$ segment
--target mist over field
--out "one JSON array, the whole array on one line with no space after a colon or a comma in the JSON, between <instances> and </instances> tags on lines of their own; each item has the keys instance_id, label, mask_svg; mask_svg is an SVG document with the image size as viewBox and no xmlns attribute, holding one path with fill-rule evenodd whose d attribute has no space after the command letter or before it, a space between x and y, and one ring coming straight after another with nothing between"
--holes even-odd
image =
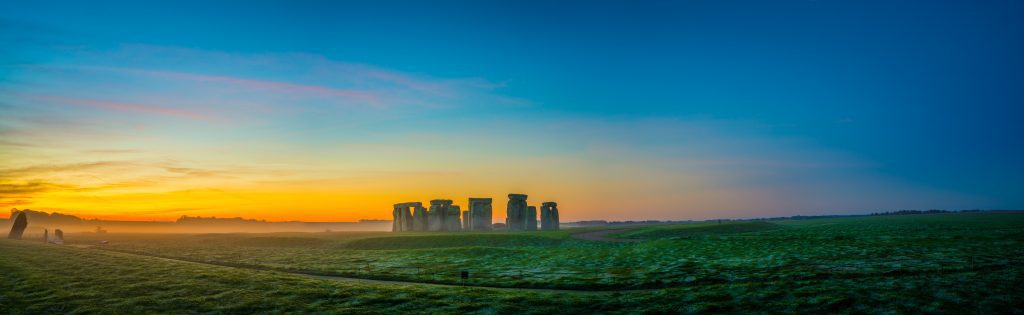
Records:
<instances>
[{"instance_id":1,"label":"mist over field","mask_svg":"<svg viewBox=\"0 0 1024 315\"><path fill-rule=\"evenodd\" d=\"M299 221L271 222L261 220L238 218L192 217L184 216L174 221L117 221L93 219L89 220L84 220L75 216L41 212L30 210L24 210L27 215L29 224L24 232L30 235L41 235L44 229L51 229L59 228L66 232L92 232L103 231L100 233L257 233L280 232L321 232L344 231L389 231L392 223L388 220L362 220L355 222L303 222ZM9 218L0 222L0 229L10 230L12 222ZM13 218L19 210L12 209L10 218Z\"/></svg>"}]
</instances>

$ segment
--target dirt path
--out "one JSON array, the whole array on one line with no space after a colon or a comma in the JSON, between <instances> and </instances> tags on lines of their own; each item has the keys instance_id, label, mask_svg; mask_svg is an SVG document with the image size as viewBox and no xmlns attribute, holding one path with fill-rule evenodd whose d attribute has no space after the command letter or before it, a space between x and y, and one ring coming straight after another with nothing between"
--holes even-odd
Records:
<instances>
[{"instance_id":1,"label":"dirt path","mask_svg":"<svg viewBox=\"0 0 1024 315\"><path fill-rule=\"evenodd\" d=\"M576 239L586 240L593 241L614 242L621 243L640 242L642 240L636 239L612 238L608 237L609 234L619 233L629 230L627 229L614 229L612 230L602 230L598 231L573 234L571 236Z\"/></svg>"},{"instance_id":2,"label":"dirt path","mask_svg":"<svg viewBox=\"0 0 1024 315\"><path fill-rule=\"evenodd\" d=\"M198 264L266 272L273 272L286 274L321 280L342 281L375 284L382 284L412 286L429 286L459 288L483 288L497 290L508 290L542 292L569 293L580 294L596 294L598 295L605 294L650 291L661 290L661 288L627 289L609 290L586 290L564 289L526 288L503 287L480 285L463 285L408 281L388 280L383 280L337 276L320 275L297 272L284 271L271 269L257 268L209 262L203 262L153 255L106 249L101 249L97 247L88 248L78 247L84 250L98 250L116 253L150 258L177 262Z\"/></svg>"}]
</instances>

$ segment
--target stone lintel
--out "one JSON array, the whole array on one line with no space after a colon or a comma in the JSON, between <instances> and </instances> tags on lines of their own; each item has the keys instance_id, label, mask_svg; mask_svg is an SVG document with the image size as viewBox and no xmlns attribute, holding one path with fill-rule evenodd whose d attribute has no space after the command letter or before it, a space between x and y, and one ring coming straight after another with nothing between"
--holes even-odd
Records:
<instances>
[{"instance_id":1,"label":"stone lintel","mask_svg":"<svg viewBox=\"0 0 1024 315\"><path fill-rule=\"evenodd\" d=\"M509 199L518 200L526 200L528 195L524 194L508 194Z\"/></svg>"},{"instance_id":2,"label":"stone lintel","mask_svg":"<svg viewBox=\"0 0 1024 315\"><path fill-rule=\"evenodd\" d=\"M432 205L450 205L452 204L452 200L444 199L434 199L436 200L431 200L430 203Z\"/></svg>"}]
</instances>

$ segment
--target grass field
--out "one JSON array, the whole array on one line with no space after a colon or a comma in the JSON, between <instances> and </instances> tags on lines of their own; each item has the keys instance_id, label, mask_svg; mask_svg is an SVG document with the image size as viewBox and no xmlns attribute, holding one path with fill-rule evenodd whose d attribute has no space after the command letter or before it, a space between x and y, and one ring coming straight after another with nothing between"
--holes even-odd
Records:
<instances>
[{"instance_id":1,"label":"grass field","mask_svg":"<svg viewBox=\"0 0 1024 315\"><path fill-rule=\"evenodd\" d=\"M632 227L612 236L643 240L629 244L572 239L577 230L523 233L299 233L170 235L71 234L64 247L28 241L0 241L1 308L21 312L116 312L120 311L189 312L195 311L401 312L558 313L578 311L666 312L833 311L890 312L1024 312L1024 213L977 213L839 218L790 221L757 221ZM402 284L316 278L308 275L336 276L424 283ZM458 275L462 269L471 272L465 283Z\"/></svg>"}]
</instances>

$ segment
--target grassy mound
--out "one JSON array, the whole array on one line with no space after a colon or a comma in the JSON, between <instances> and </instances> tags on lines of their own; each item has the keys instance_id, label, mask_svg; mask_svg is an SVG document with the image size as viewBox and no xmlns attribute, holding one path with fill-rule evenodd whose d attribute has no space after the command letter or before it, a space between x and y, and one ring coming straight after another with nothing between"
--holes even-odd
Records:
<instances>
[{"instance_id":1,"label":"grassy mound","mask_svg":"<svg viewBox=\"0 0 1024 315\"><path fill-rule=\"evenodd\" d=\"M409 249L464 247L480 246L495 247L547 246L556 246L562 243L562 239L541 236L520 234L445 234L439 235L393 236L361 239L347 243L346 248L353 249L378 250Z\"/></svg>"},{"instance_id":2,"label":"grassy mound","mask_svg":"<svg viewBox=\"0 0 1024 315\"><path fill-rule=\"evenodd\" d=\"M320 247L335 243L329 239L305 237L271 237L257 237L241 239L235 242L236 245L258 247Z\"/></svg>"},{"instance_id":3,"label":"grassy mound","mask_svg":"<svg viewBox=\"0 0 1024 315\"><path fill-rule=\"evenodd\" d=\"M744 233L765 231L780 228L780 226L773 223L762 221L752 221L748 222L709 223L663 226L656 226L614 235L615 237L626 238L654 239L669 238L679 238L703 236L726 235Z\"/></svg>"}]
</instances>

